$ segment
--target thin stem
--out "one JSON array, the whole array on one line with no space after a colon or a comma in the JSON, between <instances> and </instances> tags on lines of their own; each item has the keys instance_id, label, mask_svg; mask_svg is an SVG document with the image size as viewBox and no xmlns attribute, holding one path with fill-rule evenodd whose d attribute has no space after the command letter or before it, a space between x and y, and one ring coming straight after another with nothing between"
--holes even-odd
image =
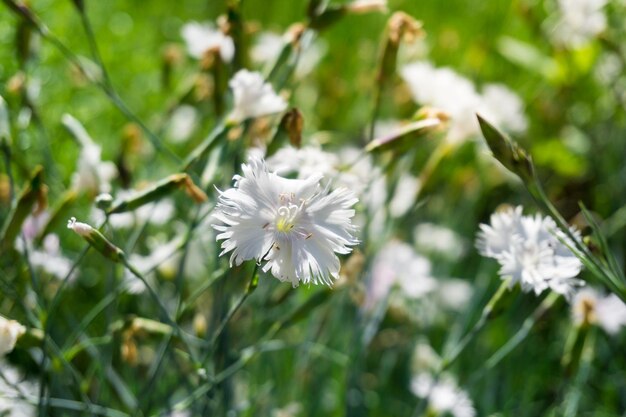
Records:
<instances>
[{"instance_id":1,"label":"thin stem","mask_svg":"<svg viewBox=\"0 0 626 417\"><path fill-rule=\"evenodd\" d=\"M504 294L508 291L509 285L509 281L507 280L503 282L484 308L479 319L472 328L461 340L452 351L443 357L438 374L449 368L454 363L469 344L482 330L486 324L493 316L494 311L498 304L502 299Z\"/></svg>"}]
</instances>

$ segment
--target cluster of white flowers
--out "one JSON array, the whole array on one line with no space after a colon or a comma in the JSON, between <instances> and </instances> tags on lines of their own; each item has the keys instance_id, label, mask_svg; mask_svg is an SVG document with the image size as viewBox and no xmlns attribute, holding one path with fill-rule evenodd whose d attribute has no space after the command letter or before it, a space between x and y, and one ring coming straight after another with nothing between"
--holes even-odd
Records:
<instances>
[{"instance_id":1,"label":"cluster of white flowers","mask_svg":"<svg viewBox=\"0 0 626 417\"><path fill-rule=\"evenodd\" d=\"M243 175L234 177L235 187L221 192L213 217L224 224L213 225L220 233L216 238L222 241L222 254L232 251L230 263L239 265L244 261L254 259L258 262L264 262L263 271L270 271L278 280L291 282L296 287L300 282L331 284L332 280L338 278L340 262L336 254L347 254L358 241L352 234L356 229L350 221L356 212L351 207L358 201L349 190L341 188L330 191L320 186L321 175L313 175L305 179L287 179L269 171L263 159L251 157L248 163L242 165Z\"/></svg>"},{"instance_id":2,"label":"cluster of white flowers","mask_svg":"<svg viewBox=\"0 0 626 417\"><path fill-rule=\"evenodd\" d=\"M532 216L522 216L522 207L516 207L492 214L490 225L481 224L476 245L482 255L496 259L501 265L500 274L502 279L510 279L511 286L519 282L523 291L532 291L537 295L548 289L570 298L577 287L583 285L583 281L576 278L582 268L582 263L569 248L573 243L557 226L551 218L538 215Z\"/></svg>"},{"instance_id":3,"label":"cluster of white flowers","mask_svg":"<svg viewBox=\"0 0 626 417\"><path fill-rule=\"evenodd\" d=\"M18 322L14 320L9 320L1 316L0 317L0 357L5 355L13 350L18 339L21 335L25 333L26 328Z\"/></svg>"},{"instance_id":4,"label":"cluster of white flowers","mask_svg":"<svg viewBox=\"0 0 626 417\"><path fill-rule=\"evenodd\" d=\"M450 118L450 124L447 137L449 141L454 142L462 141L479 133L479 126L476 120L476 113L480 113L491 122L505 130L514 133L521 133L525 131L527 124L525 116L523 103L519 97L505 86L498 84L485 84L481 95L476 89L473 83L450 68L436 68L430 62L420 61L406 65L401 69L400 74L407 84L415 101L419 104L434 107L447 113Z\"/></svg>"},{"instance_id":5,"label":"cluster of white flowers","mask_svg":"<svg viewBox=\"0 0 626 417\"><path fill-rule=\"evenodd\" d=\"M610 334L615 334L626 325L626 305L619 297L613 294L606 296L602 296L595 290L591 288L584 288L576 293L572 302L572 313L575 323L580 324L586 322L592 324L596 324Z\"/></svg>"},{"instance_id":6,"label":"cluster of white flowers","mask_svg":"<svg viewBox=\"0 0 626 417\"><path fill-rule=\"evenodd\" d=\"M604 9L609 0L558 0L558 19L553 34L555 41L569 47L575 48L583 45L604 31L607 25L607 20Z\"/></svg>"},{"instance_id":7,"label":"cluster of white flowers","mask_svg":"<svg viewBox=\"0 0 626 417\"><path fill-rule=\"evenodd\" d=\"M228 83L233 93L233 109L228 118L233 122L241 122L249 118L259 117L284 111L287 106L286 101L276 93L271 85L264 80L263 76L259 73L242 69L236 73Z\"/></svg>"},{"instance_id":8,"label":"cluster of white flowers","mask_svg":"<svg viewBox=\"0 0 626 417\"><path fill-rule=\"evenodd\" d=\"M456 382L450 375L443 375L436 379L429 373L419 373L412 378L411 383L411 390L417 397L427 399L429 411L435 415L445 415L449 414L455 417L474 417L476 413L473 403L467 392L458 387Z\"/></svg>"},{"instance_id":9,"label":"cluster of white flowers","mask_svg":"<svg viewBox=\"0 0 626 417\"><path fill-rule=\"evenodd\" d=\"M187 49L190 56L199 59L203 58L206 53L211 50L218 50L221 58L225 62L231 62L234 56L235 50L233 39L225 34L220 30L215 28L211 23L190 22L184 25L181 31L181 34L186 44Z\"/></svg>"}]
</instances>

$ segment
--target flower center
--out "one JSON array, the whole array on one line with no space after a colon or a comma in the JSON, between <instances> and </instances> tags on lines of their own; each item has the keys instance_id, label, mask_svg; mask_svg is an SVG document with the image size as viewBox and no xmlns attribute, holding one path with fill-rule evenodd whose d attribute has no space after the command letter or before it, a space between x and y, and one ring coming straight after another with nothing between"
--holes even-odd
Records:
<instances>
[{"instance_id":1,"label":"flower center","mask_svg":"<svg viewBox=\"0 0 626 417\"><path fill-rule=\"evenodd\" d=\"M294 204L287 204L289 205L280 206L277 212L277 216L275 224L276 231L285 233L289 232L294 228L295 224L296 218L300 210L300 207Z\"/></svg>"}]
</instances>

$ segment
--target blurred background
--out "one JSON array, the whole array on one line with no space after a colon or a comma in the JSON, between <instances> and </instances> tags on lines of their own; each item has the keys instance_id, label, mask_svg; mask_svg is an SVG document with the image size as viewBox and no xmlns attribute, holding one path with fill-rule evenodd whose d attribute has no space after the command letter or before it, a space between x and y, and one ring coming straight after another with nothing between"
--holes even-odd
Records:
<instances>
[{"instance_id":1,"label":"blurred background","mask_svg":"<svg viewBox=\"0 0 626 417\"><path fill-rule=\"evenodd\" d=\"M390 206L393 195L410 194L408 208L385 218L382 234L365 228L358 254L343 260L346 277L332 294L317 287L292 288L267 276L234 318L221 342L215 370L241 360L251 345L262 352L219 386L212 397L191 405L189 415L268 416L409 416L426 415L410 382L423 366L468 330L499 285L497 263L481 258L473 247L477 229L499 205L522 205L534 213L533 201L520 183L493 161L479 134L443 149L444 133L421 138L409 151L376 155L372 163L388 176L385 208ZM303 146L313 144L335 153L346 147L363 148L367 142L387 21L394 11L403 11L422 22L425 37L399 50L397 68L414 61L429 61L435 67L449 67L480 89L491 82L504 85L521 99L526 128L512 136L531 153L550 198L568 221L585 228L578 204L581 200L603 221L603 230L622 267L626 250L623 228L626 224L625 55L626 1L601 2L587 14L567 16L567 0L433 0L413 1L389 0L387 13L348 14L317 33L308 64L284 89L304 116ZM177 165L152 148L146 134L57 49L2 3L0 7L0 94L7 101L13 127L13 174L18 185L26 182L34 165L43 164L50 206L64 199L81 156L81 148L62 123L63 114L72 114L102 149L101 159L115 163L117 173L111 183L114 190L133 189L177 171ZM618 416L626 413L625 334L595 333L595 347L584 373L562 367L565 345L573 330L569 304L561 298L535 325L522 344L494 366L485 368L487 359L518 331L543 300L515 290L508 295L502 312L463 353L450 371L472 400L478 416L512 416L567 415L573 403L581 416ZM215 81L202 76L198 60L188 57L180 29L189 21L214 22L229 9L226 1L193 0L137 2L83 1L110 80L125 105L183 158L210 133L217 120L212 98ZM108 332L113 322L133 316L157 318L157 307L141 302L146 295L126 293L102 308L103 313L78 332L88 340L104 333L112 338L67 358L81 376L53 362L44 377L38 371L38 358L17 349L7 358L31 380L46 382L54 397L81 399L85 393L95 402L131 413L132 398L143 400L140 415L177 415L167 408L194 391L197 382L174 350L161 351L163 340L153 335ZM393 239L404 241L428 259L431 277L455 280L433 297L407 300L393 294L370 314L363 307L372 276L371 267L378 251ZM95 253L88 253L55 315L49 332L62 348L83 318L125 274ZM238 2L244 32L240 62L226 69L229 79L236 65L268 72L262 49L257 48L263 33L284 34L294 23L307 21L308 1L248 0ZM27 3L47 28L98 78L103 76L93 59L74 2L67 0L32 0ZM107 229L107 235L130 253L146 256L182 231L191 209L189 201L180 195L173 200L173 216L165 222L139 223L128 229ZM177 265L159 269L154 276L166 297L179 291L188 296L228 262L220 258L211 228L202 229L194 261L201 266L181 291L173 278ZM247 265L198 299L180 321L203 338L215 323L216 306L242 291L253 266ZM416 103L407 82L396 72L390 75L382 94L377 129L410 120L423 103ZM12 285L14 296L0 300L3 311L25 319L16 299L33 304L27 269L17 255L4 252L1 272ZM234 159L216 162L210 177L221 188L228 187L238 167ZM53 228L67 257L77 259L83 244L59 223ZM302 313L271 344L257 345L270 327L303 305ZM66 216L89 219L95 193L77 196ZM7 216L11 200L4 164L0 187L0 220ZM399 185L402 172L422 180L419 194ZM59 281L46 280L36 297L53 298ZM84 415L82 411L51 409L48 415ZM202 184L213 201L212 184ZM191 107L191 115L177 111L184 105ZM578 24L578 32L566 30Z\"/></svg>"}]
</instances>

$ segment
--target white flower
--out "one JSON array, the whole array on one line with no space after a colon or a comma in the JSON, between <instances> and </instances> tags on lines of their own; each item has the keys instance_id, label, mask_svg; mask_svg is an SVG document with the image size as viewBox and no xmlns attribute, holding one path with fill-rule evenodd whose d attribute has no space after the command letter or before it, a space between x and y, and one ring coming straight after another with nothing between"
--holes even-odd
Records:
<instances>
[{"instance_id":1,"label":"white flower","mask_svg":"<svg viewBox=\"0 0 626 417\"><path fill-rule=\"evenodd\" d=\"M187 141L198 124L198 111L193 106L187 105L181 105L172 113L167 130L167 136L175 143L181 143Z\"/></svg>"},{"instance_id":2,"label":"white flower","mask_svg":"<svg viewBox=\"0 0 626 417\"><path fill-rule=\"evenodd\" d=\"M422 373L416 375L411 382L411 391L418 397L427 399L429 409L438 414L448 413L455 417L474 417L476 414L472 401L467 393L458 387L455 380L447 375L443 375L437 381L429 373Z\"/></svg>"},{"instance_id":3,"label":"white flower","mask_svg":"<svg viewBox=\"0 0 626 417\"><path fill-rule=\"evenodd\" d=\"M108 223L115 229L125 229L130 228L136 225L142 225L146 223L159 226L165 225L172 219L175 213L175 205L172 199L168 198L163 198L161 200L143 205L132 211L119 213L115 213L109 216ZM90 214L90 221L94 224L101 224L105 218L104 212L100 209L94 208ZM134 194L132 191L124 190L117 193L117 198L122 199Z\"/></svg>"},{"instance_id":4,"label":"white flower","mask_svg":"<svg viewBox=\"0 0 626 417\"><path fill-rule=\"evenodd\" d=\"M435 68L430 62L415 62L402 67L400 74L407 84L415 101L419 104L431 106L444 111L450 116L448 139L453 142L458 142L478 133L479 127L475 119L475 111L480 107L481 99L472 82L458 74L450 68Z\"/></svg>"},{"instance_id":5,"label":"white flower","mask_svg":"<svg viewBox=\"0 0 626 417\"><path fill-rule=\"evenodd\" d=\"M284 46L290 40L283 36L270 32L264 32L259 34L254 45L251 49L251 57L254 62L260 64L273 64L278 58ZM312 71L319 63L326 51L326 45L318 39L299 52L298 60L294 72L295 79L302 79Z\"/></svg>"},{"instance_id":6,"label":"white flower","mask_svg":"<svg viewBox=\"0 0 626 417\"><path fill-rule=\"evenodd\" d=\"M506 131L513 133L523 133L527 127L527 121L524 112L524 105L520 97L504 85L498 84L487 84L482 88L481 106L478 112L496 126Z\"/></svg>"},{"instance_id":7,"label":"white flower","mask_svg":"<svg viewBox=\"0 0 626 417\"><path fill-rule=\"evenodd\" d=\"M431 292L436 288L437 282L431 275L431 264L428 259L416 253L412 247L403 242L393 240L385 244L376 255L373 262L372 273L364 304L364 309L370 309L378 302L385 298L395 285L399 287L402 295L414 299L419 298Z\"/></svg>"},{"instance_id":8,"label":"white flower","mask_svg":"<svg viewBox=\"0 0 626 417\"><path fill-rule=\"evenodd\" d=\"M355 0L346 5L347 10L354 13L365 13L374 12L387 13L388 9L387 0Z\"/></svg>"},{"instance_id":9,"label":"white flower","mask_svg":"<svg viewBox=\"0 0 626 417\"><path fill-rule=\"evenodd\" d=\"M462 256L466 250L467 242L453 230L443 226L431 223L421 223L414 228L414 240L419 250L426 253L436 253L450 259L456 259Z\"/></svg>"},{"instance_id":10,"label":"white flower","mask_svg":"<svg viewBox=\"0 0 626 417\"><path fill-rule=\"evenodd\" d=\"M240 122L249 118L253 118L280 112L286 109L287 105L286 101L276 93L271 85L265 81L260 73L242 69L236 73L228 83L233 92L234 104L234 108L230 115L230 119L234 122Z\"/></svg>"},{"instance_id":11,"label":"white flower","mask_svg":"<svg viewBox=\"0 0 626 417\"><path fill-rule=\"evenodd\" d=\"M117 173L117 169L114 163L109 161L102 161L101 154L101 147L95 143L81 123L72 116L65 113L62 117L62 122L72 133L81 146L81 151L78 159L77 168L72 177L72 188L80 192L89 192L93 194L110 192L111 188L111 182Z\"/></svg>"},{"instance_id":12,"label":"white flower","mask_svg":"<svg viewBox=\"0 0 626 417\"><path fill-rule=\"evenodd\" d=\"M356 229L350 222L355 213L352 206L358 201L348 189L337 189L331 192L320 187L321 175L315 175L303 180L283 178L268 171L264 161L254 157L242 166L243 175L234 177L235 187L220 193L214 217L225 225L214 225L215 229L221 232L216 238L222 241L222 254L232 251L229 263L238 265L247 260L255 259L259 262L264 262L263 271L271 270L272 274L281 281L289 281L296 287L300 282L331 284L333 278L338 279L340 262L336 254L347 254L358 241L352 234Z\"/></svg>"},{"instance_id":13,"label":"white flower","mask_svg":"<svg viewBox=\"0 0 626 417\"><path fill-rule=\"evenodd\" d=\"M389 204L389 212L392 217L397 218L401 217L407 213L414 205L421 187L421 181L417 178L407 173L402 173L396 185L394 194Z\"/></svg>"},{"instance_id":14,"label":"white flower","mask_svg":"<svg viewBox=\"0 0 626 417\"><path fill-rule=\"evenodd\" d=\"M449 309L455 311L463 311L473 295L473 287L467 281L460 279L447 279L445 280L439 280L439 284L436 292L437 298L440 304Z\"/></svg>"},{"instance_id":15,"label":"white flower","mask_svg":"<svg viewBox=\"0 0 626 417\"><path fill-rule=\"evenodd\" d=\"M297 149L291 146L287 146L280 149L266 160L267 167L280 175L296 174L299 179L307 178L316 174L321 174L328 177L332 177L336 175L338 171L339 159L336 155L325 151L319 147L310 145Z\"/></svg>"},{"instance_id":16,"label":"white flower","mask_svg":"<svg viewBox=\"0 0 626 417\"><path fill-rule=\"evenodd\" d=\"M15 346L17 340L21 335L25 333L26 328L18 322L14 320L9 320L1 316L0 317L0 357L5 355L13 350Z\"/></svg>"},{"instance_id":17,"label":"white flower","mask_svg":"<svg viewBox=\"0 0 626 417\"><path fill-rule=\"evenodd\" d=\"M419 104L436 108L446 113L450 118L447 139L451 142L458 142L477 135L480 131L475 114L478 112L485 115L488 119L506 131L514 133L522 133L526 128L526 121L523 111L523 103L517 95L503 85L495 84L487 84L483 89L482 94L478 92L473 83L450 68L435 68L430 62L415 62L405 66L401 69L400 74L407 84L415 101Z\"/></svg>"},{"instance_id":18,"label":"white flower","mask_svg":"<svg viewBox=\"0 0 626 417\"><path fill-rule=\"evenodd\" d=\"M209 23L190 22L184 25L181 31L181 34L186 44L189 55L200 60L210 49L218 49L221 57L224 62L231 62L234 56L235 48L232 38L226 35L221 31L215 28Z\"/></svg>"},{"instance_id":19,"label":"white flower","mask_svg":"<svg viewBox=\"0 0 626 417\"><path fill-rule=\"evenodd\" d=\"M598 325L610 334L616 334L622 327L626 326L626 305L620 298L613 294L607 296L603 296L593 289L589 288L585 288L577 292L572 302L572 314L575 322L579 325L586 322Z\"/></svg>"},{"instance_id":20,"label":"white flower","mask_svg":"<svg viewBox=\"0 0 626 417\"><path fill-rule=\"evenodd\" d=\"M155 281L155 273L157 270L165 275L173 276L176 272L181 256L178 252L182 245L183 241L183 236L178 236L168 242L163 243L159 242L149 242L150 254L143 256L135 253L130 255L129 260L132 265L142 274L149 283ZM125 271L124 279L130 293L140 293L146 290L145 284L129 271Z\"/></svg>"},{"instance_id":21,"label":"white flower","mask_svg":"<svg viewBox=\"0 0 626 417\"><path fill-rule=\"evenodd\" d=\"M36 406L28 401L37 401L39 389L37 385L26 379L15 368L3 361L0 365L0 414L4 417L19 417L32 416L36 415Z\"/></svg>"},{"instance_id":22,"label":"white flower","mask_svg":"<svg viewBox=\"0 0 626 417\"><path fill-rule=\"evenodd\" d=\"M554 38L557 42L573 48L581 46L604 31L607 25L607 19L603 9L609 0L558 0L559 19L554 30Z\"/></svg>"},{"instance_id":23,"label":"white flower","mask_svg":"<svg viewBox=\"0 0 626 417\"><path fill-rule=\"evenodd\" d=\"M33 267L38 268L59 279L65 279L72 269L73 262L61 254L60 247L60 243L58 235L54 234L49 234L43 239L41 248L35 248L32 241L26 241L25 244L28 249L28 260ZM15 248L21 253L25 253L24 244L21 240L17 240ZM76 277L75 271L69 278L70 282Z\"/></svg>"},{"instance_id":24,"label":"white flower","mask_svg":"<svg viewBox=\"0 0 626 417\"><path fill-rule=\"evenodd\" d=\"M570 242L569 238L558 229L554 221L548 217L543 218L538 214L534 216L522 216L522 207L510 209L491 215L491 225L481 224L477 242L477 247L482 255L496 259L501 265L500 274L503 279L511 279L511 285L519 283L524 291L528 292L532 290L538 295L545 290L549 289L570 298L575 288L583 284L581 280L575 278L582 269L582 263L562 241Z\"/></svg>"}]
</instances>

